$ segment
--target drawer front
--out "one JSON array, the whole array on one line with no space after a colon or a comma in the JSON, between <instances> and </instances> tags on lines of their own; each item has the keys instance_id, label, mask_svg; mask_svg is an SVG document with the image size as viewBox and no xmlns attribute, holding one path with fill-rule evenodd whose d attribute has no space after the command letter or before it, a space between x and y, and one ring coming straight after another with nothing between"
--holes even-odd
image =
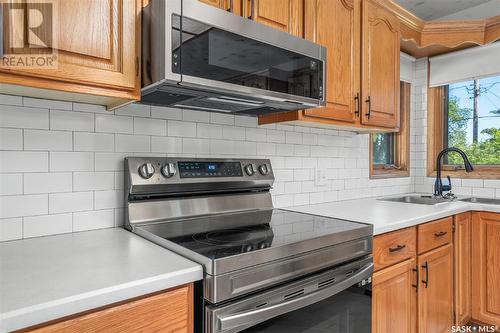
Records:
<instances>
[{"instance_id":1,"label":"drawer front","mask_svg":"<svg viewBox=\"0 0 500 333\"><path fill-rule=\"evenodd\" d=\"M374 239L373 253L375 270L383 268L410 258L416 256L416 227L412 227L376 236Z\"/></svg>"},{"instance_id":2,"label":"drawer front","mask_svg":"<svg viewBox=\"0 0 500 333\"><path fill-rule=\"evenodd\" d=\"M423 224L418 226L418 253L420 254L436 248L446 244L451 243L452 239L452 233L453 217L448 217L446 218Z\"/></svg>"}]
</instances>

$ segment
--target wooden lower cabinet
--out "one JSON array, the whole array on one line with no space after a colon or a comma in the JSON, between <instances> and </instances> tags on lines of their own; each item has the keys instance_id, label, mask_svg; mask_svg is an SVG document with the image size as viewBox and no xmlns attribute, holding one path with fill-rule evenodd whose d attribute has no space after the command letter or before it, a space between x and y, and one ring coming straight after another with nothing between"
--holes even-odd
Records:
<instances>
[{"instance_id":1,"label":"wooden lower cabinet","mask_svg":"<svg viewBox=\"0 0 500 333\"><path fill-rule=\"evenodd\" d=\"M372 285L372 333L402 332L412 333L416 332L416 307L417 295L415 287L416 282L415 265L415 259L410 259L378 271L373 274Z\"/></svg>"},{"instance_id":2,"label":"wooden lower cabinet","mask_svg":"<svg viewBox=\"0 0 500 333\"><path fill-rule=\"evenodd\" d=\"M157 294L106 308L101 310L73 316L67 319L51 324L32 329L25 330L25 332L48 333L55 333L70 332L74 333L93 332L114 332L118 333L129 332L141 332L192 333L194 321L193 312L193 285L186 285Z\"/></svg>"},{"instance_id":3,"label":"wooden lower cabinet","mask_svg":"<svg viewBox=\"0 0 500 333\"><path fill-rule=\"evenodd\" d=\"M448 244L419 256L418 259L418 264L420 271L420 278L421 282L419 286L418 297L418 333L449 333L453 323L453 244Z\"/></svg>"},{"instance_id":4,"label":"wooden lower cabinet","mask_svg":"<svg viewBox=\"0 0 500 333\"><path fill-rule=\"evenodd\" d=\"M455 298L454 302L455 314L455 325L465 325L471 320L471 291L472 287L471 252L472 241L471 236L471 213L467 212L455 216L454 219L455 230L454 235L454 270Z\"/></svg>"},{"instance_id":5,"label":"wooden lower cabinet","mask_svg":"<svg viewBox=\"0 0 500 333\"><path fill-rule=\"evenodd\" d=\"M480 212L472 212L472 265L473 269L472 274L472 318L478 321L494 325L500 328L500 214L496 213Z\"/></svg>"}]
</instances>

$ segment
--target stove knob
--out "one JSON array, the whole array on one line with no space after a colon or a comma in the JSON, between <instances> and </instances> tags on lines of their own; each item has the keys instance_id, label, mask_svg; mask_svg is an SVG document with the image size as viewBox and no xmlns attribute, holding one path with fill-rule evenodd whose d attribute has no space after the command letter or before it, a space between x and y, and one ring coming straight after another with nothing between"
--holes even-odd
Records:
<instances>
[{"instance_id":1,"label":"stove knob","mask_svg":"<svg viewBox=\"0 0 500 333\"><path fill-rule=\"evenodd\" d=\"M140 176L145 179L149 179L153 176L155 172L155 168L154 167L151 163L146 163L142 165L141 165L138 170Z\"/></svg>"},{"instance_id":2,"label":"stove knob","mask_svg":"<svg viewBox=\"0 0 500 333\"><path fill-rule=\"evenodd\" d=\"M259 172L263 175L267 175L269 173L269 169L267 165L268 164L263 164L258 167Z\"/></svg>"},{"instance_id":3,"label":"stove knob","mask_svg":"<svg viewBox=\"0 0 500 333\"><path fill-rule=\"evenodd\" d=\"M253 164L249 164L244 167L245 172L248 176L252 176L254 175L256 171L254 166Z\"/></svg>"},{"instance_id":4,"label":"stove knob","mask_svg":"<svg viewBox=\"0 0 500 333\"><path fill-rule=\"evenodd\" d=\"M166 163L161 169L162 174L167 178L170 178L175 175L177 171L173 163Z\"/></svg>"}]
</instances>

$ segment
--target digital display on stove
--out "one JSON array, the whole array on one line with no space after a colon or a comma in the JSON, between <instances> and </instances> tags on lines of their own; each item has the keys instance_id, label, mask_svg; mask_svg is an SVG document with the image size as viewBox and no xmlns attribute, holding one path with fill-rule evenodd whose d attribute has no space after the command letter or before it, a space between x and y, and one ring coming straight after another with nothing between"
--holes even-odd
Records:
<instances>
[{"instance_id":1,"label":"digital display on stove","mask_svg":"<svg viewBox=\"0 0 500 333\"><path fill-rule=\"evenodd\" d=\"M199 178L222 177L242 177L243 175L241 166L240 162L205 162L183 161L179 161L178 166L179 174L181 178Z\"/></svg>"}]
</instances>

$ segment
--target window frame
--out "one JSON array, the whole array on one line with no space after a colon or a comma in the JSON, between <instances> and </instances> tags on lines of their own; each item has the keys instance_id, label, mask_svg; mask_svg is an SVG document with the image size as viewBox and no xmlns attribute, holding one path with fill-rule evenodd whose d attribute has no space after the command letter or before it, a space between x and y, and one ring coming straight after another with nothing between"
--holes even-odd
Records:
<instances>
[{"instance_id":1,"label":"window frame","mask_svg":"<svg viewBox=\"0 0 500 333\"><path fill-rule=\"evenodd\" d=\"M437 154L444 148L445 140L445 127L444 129L446 111L444 106L448 101L447 85L438 87L428 87L427 140L427 176L432 177L436 177L436 164ZM484 179L496 179L500 178L500 165L479 165L473 164L474 168L473 172L467 173L463 166L459 166L443 164L441 169L449 176L455 178Z\"/></svg>"},{"instance_id":2,"label":"window frame","mask_svg":"<svg viewBox=\"0 0 500 333\"><path fill-rule=\"evenodd\" d=\"M373 136L376 134L370 134L369 138L370 170L370 179L398 178L409 177L410 175L410 119L411 97L411 84L400 80L400 124L399 131L395 132L395 153L394 160L396 168L391 168L384 165L374 165L373 160Z\"/></svg>"}]
</instances>

